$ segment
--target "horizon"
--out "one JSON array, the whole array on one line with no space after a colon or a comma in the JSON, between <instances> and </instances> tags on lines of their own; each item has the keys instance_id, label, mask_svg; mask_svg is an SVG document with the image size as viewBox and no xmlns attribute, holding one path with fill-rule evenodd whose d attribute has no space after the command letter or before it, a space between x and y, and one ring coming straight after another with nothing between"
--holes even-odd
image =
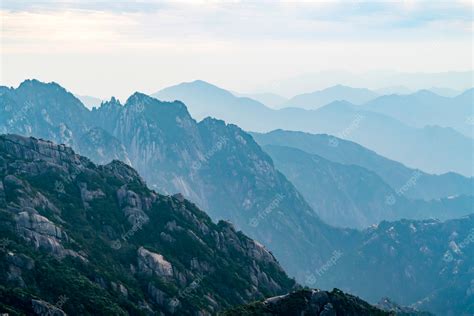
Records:
<instances>
[{"instance_id":1,"label":"horizon","mask_svg":"<svg viewBox=\"0 0 474 316\"><path fill-rule=\"evenodd\" d=\"M406 81L409 89L430 88L433 84L406 78L399 74L418 74L425 78L434 73L473 71L472 48L474 21L472 15L473 6L471 1L440 2L414 1L375 1L348 3L343 1L289 2L268 3L244 2L223 3L202 1L174 2L135 1L116 1L112 3L92 1L77 2L64 0L20 1L6 1L1 4L1 20L2 66L0 85L17 86L21 80L33 77L43 81L57 81L80 94L104 99L116 94L121 99L137 90L152 94L168 86L200 79L239 93L276 93L286 97L339 84L372 89L401 85ZM472 76L441 81L440 88L463 89L472 85Z\"/></svg>"},{"instance_id":2,"label":"horizon","mask_svg":"<svg viewBox=\"0 0 474 316\"><path fill-rule=\"evenodd\" d=\"M92 98L101 100L103 102L110 101L113 97L122 104L125 104L129 97L136 93L141 93L156 98L158 97L153 95L167 88L178 86L182 84L194 84L197 82L202 82L215 88L224 90L239 98L243 97L253 99L272 109L272 107L265 103L254 98L253 95L266 94L271 94L282 97L288 100L292 98L292 97L319 92L339 87L353 89L364 89L376 93L378 98L379 97L395 94L396 95L411 95L416 94L422 91L427 91L438 96L452 98L462 94L474 88L474 85L465 88L457 89L449 88L438 86L425 87L410 89L404 86L388 86L375 89L360 86L354 86L343 84L336 84L313 90L293 95L286 96L273 92L259 92L249 93L233 90L202 79L197 79L190 81L185 81L163 87L153 92L138 90L133 91L127 95L114 94L103 98L93 95L84 94L78 93L73 89L57 81L46 81L35 78L26 78L21 80L15 85L6 85L0 84L0 86L4 86L8 88L17 89L24 81L37 81L44 84L56 84L65 89L79 99L89 109L91 108L82 101L81 98ZM393 88L405 88L410 91L403 93L394 92L386 93L381 90ZM456 93L452 96L447 96L435 91L436 89L445 90L449 90Z\"/></svg>"}]
</instances>

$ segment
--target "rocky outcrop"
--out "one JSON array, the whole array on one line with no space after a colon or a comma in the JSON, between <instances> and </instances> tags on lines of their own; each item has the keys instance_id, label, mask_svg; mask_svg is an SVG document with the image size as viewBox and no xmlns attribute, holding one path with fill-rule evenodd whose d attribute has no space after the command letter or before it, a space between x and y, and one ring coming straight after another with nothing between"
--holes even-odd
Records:
<instances>
[{"instance_id":1,"label":"rocky outcrop","mask_svg":"<svg viewBox=\"0 0 474 316\"><path fill-rule=\"evenodd\" d=\"M34 312L38 315L59 316L66 316L67 314L59 308L58 308L47 302L42 300L35 300L35 299L31 301L33 308Z\"/></svg>"},{"instance_id":2,"label":"rocky outcrop","mask_svg":"<svg viewBox=\"0 0 474 316\"><path fill-rule=\"evenodd\" d=\"M150 274L154 273L161 277L173 277L173 268L170 262L166 261L162 255L160 254L149 251L142 247L138 248L138 265L139 271L146 274Z\"/></svg>"},{"instance_id":3,"label":"rocky outcrop","mask_svg":"<svg viewBox=\"0 0 474 316\"><path fill-rule=\"evenodd\" d=\"M269 298L263 301L233 309L222 314L228 316L273 315L277 316L294 315L306 315L329 316L343 315L348 316L385 316L394 315L381 310L354 296L345 293L335 288L332 292L316 290L303 290L276 297Z\"/></svg>"}]
</instances>

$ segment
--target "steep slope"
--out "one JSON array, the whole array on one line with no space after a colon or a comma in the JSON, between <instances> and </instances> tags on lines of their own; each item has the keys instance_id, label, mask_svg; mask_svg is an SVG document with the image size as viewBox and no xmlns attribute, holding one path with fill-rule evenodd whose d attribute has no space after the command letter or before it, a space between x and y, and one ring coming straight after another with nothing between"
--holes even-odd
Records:
<instances>
[{"instance_id":1,"label":"steep slope","mask_svg":"<svg viewBox=\"0 0 474 316\"><path fill-rule=\"evenodd\" d=\"M364 241L352 250L342 254L327 268L309 272L309 277L314 285L320 288L332 288L336 283L338 288L359 296L373 303L379 301L380 297L389 297L402 305L411 306L439 315L472 315L474 311L474 260L474 214L464 218L442 222L435 220L414 221L406 220L395 222L382 222L377 226L364 231Z\"/></svg>"},{"instance_id":2,"label":"steep slope","mask_svg":"<svg viewBox=\"0 0 474 316\"><path fill-rule=\"evenodd\" d=\"M473 117L474 87L457 96L451 97L444 97L426 90L422 90L412 94L406 95L390 95L377 98L363 105L363 108L375 112L381 113L395 118L409 125L417 127L422 127L430 125L436 125L444 127L451 127L469 137L473 137L473 132L472 123L468 119Z\"/></svg>"},{"instance_id":3,"label":"steep slope","mask_svg":"<svg viewBox=\"0 0 474 316\"><path fill-rule=\"evenodd\" d=\"M280 130L276 130L265 134L251 133L255 140L262 146L271 145L275 145L296 148L311 154L317 155L331 161L348 165L356 165L374 172L379 176L396 191L405 186L413 176L419 174L416 180L416 185L410 186L409 190L404 190L404 196L409 198L424 199L428 200L460 195L474 195L474 179L464 177L458 174L450 173L439 175L433 175L425 173L419 170L409 168L395 161L386 158L368 149L353 142L345 140L332 136L321 134L313 134Z\"/></svg>"},{"instance_id":4,"label":"steep slope","mask_svg":"<svg viewBox=\"0 0 474 316\"><path fill-rule=\"evenodd\" d=\"M368 89L360 88L354 88L341 85L337 85L325 89L298 95L293 97L285 103L282 107L296 107L306 109L315 109L335 101L342 100L355 104L363 104L377 97L378 94Z\"/></svg>"},{"instance_id":5,"label":"steep slope","mask_svg":"<svg viewBox=\"0 0 474 316\"><path fill-rule=\"evenodd\" d=\"M442 128L438 126L430 126L418 128L407 125L389 116L369 111L363 107L353 105L345 101L335 101L316 110L308 110L297 108L287 108L279 110L272 110L255 101L235 97L229 91L199 81L170 87L154 95L159 99L168 100L181 100L187 105L194 117L198 119L209 116L224 120L230 123L236 124L245 130L257 132L267 132L277 129L295 130L316 133L326 133L357 142L366 147L376 151L380 154L403 163L413 168L417 168L430 173L445 173L450 171L470 176L473 174L471 162L473 158L473 140L457 132L451 128Z\"/></svg>"},{"instance_id":6,"label":"steep slope","mask_svg":"<svg viewBox=\"0 0 474 316\"><path fill-rule=\"evenodd\" d=\"M118 161L102 166L95 165L86 158L76 155L70 148L44 141L12 135L2 135L0 140L0 235L2 242L0 257L0 310L13 314L63 310L71 315L121 315L190 314L198 311L202 315L210 315L221 309L289 291L295 286L295 282L287 277L275 259L265 248L234 229L226 222L213 223L208 216L181 196L164 196L149 190L136 171Z\"/></svg>"},{"instance_id":7,"label":"steep slope","mask_svg":"<svg viewBox=\"0 0 474 316\"><path fill-rule=\"evenodd\" d=\"M222 121L207 119L197 123L192 118L182 102L162 102L140 93L136 93L129 98L123 107L115 98L93 111L86 111L85 128L71 131L73 138L84 141L75 141L75 149L91 155L92 161L105 162L115 158L129 159L132 166L142 174L151 187L162 193L181 193L207 211L214 220L224 219L229 220L251 237L261 242L271 250L291 275L303 280L302 266L320 264L330 255L334 248L333 243L348 237L347 247L358 240L352 230L341 231L333 228L322 222L290 182L275 169L269 156L263 152L250 136L234 125L227 125ZM76 100L73 96L62 90L58 92L54 84L35 83L42 86L34 91L50 89L50 94L60 93L62 97ZM40 95L30 94L28 101L34 107ZM61 122L52 120L42 125L55 127ZM29 120L29 113L25 113L25 120ZM36 133L36 129L32 129L28 135ZM6 94L14 99L15 94ZM4 128L10 131L10 126Z\"/></svg>"},{"instance_id":8,"label":"steep slope","mask_svg":"<svg viewBox=\"0 0 474 316\"><path fill-rule=\"evenodd\" d=\"M312 155L298 149L287 147L271 145L267 145L262 148L270 155L276 166L299 190L315 212L326 222L333 226L342 227L365 228L378 223L383 220L395 220L405 218L414 219L437 218L442 220L459 217L470 214L474 214L474 197L468 196L427 202L422 200L412 201L397 192L388 185L376 174L364 168L358 166L335 163L316 155Z\"/></svg>"},{"instance_id":9,"label":"steep slope","mask_svg":"<svg viewBox=\"0 0 474 316\"><path fill-rule=\"evenodd\" d=\"M274 168L273 163L250 136L234 125L226 125L222 120L206 119L196 124L181 102L162 102L142 94L136 93L128 99L117 118L115 125L109 125L109 132L119 139L125 145L132 163L140 173L145 175L148 182L159 191L173 193L180 192L207 210L212 218L229 220L249 235L263 243L272 251L291 274L301 278L300 266L322 261L332 250L332 238L341 233L321 222L290 182ZM311 256L304 255L308 249L315 249ZM104 115L104 120L99 121L106 123L106 118L113 115ZM347 230L343 235L349 235L354 233ZM96 113L101 117L101 107ZM108 105L103 108L108 111Z\"/></svg>"},{"instance_id":10,"label":"steep slope","mask_svg":"<svg viewBox=\"0 0 474 316\"><path fill-rule=\"evenodd\" d=\"M0 95L0 133L16 133L24 135L32 135L57 142L66 144L70 146L76 146L79 140L79 136L87 130L88 111L79 100L56 83L44 84L36 80L25 80L18 88L9 90Z\"/></svg>"},{"instance_id":11,"label":"steep slope","mask_svg":"<svg viewBox=\"0 0 474 316\"><path fill-rule=\"evenodd\" d=\"M201 120L209 116L224 120L233 123L238 123L231 119L243 120L246 119L252 124L258 124L261 116L254 117L248 114L249 112L262 115L273 111L261 103L250 98L244 97L237 97L228 91L201 80L197 80L192 82L187 82L161 90L151 96L164 101L170 101L180 100L186 104L191 115L197 120Z\"/></svg>"}]
</instances>

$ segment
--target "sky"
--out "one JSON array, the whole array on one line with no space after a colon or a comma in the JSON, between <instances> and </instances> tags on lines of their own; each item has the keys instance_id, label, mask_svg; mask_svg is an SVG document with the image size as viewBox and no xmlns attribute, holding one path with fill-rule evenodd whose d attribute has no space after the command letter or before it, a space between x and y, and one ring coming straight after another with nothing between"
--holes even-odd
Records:
<instances>
[{"instance_id":1,"label":"sky","mask_svg":"<svg viewBox=\"0 0 474 316\"><path fill-rule=\"evenodd\" d=\"M26 78L57 82L77 94L108 98L112 95L124 98L136 91L151 93L180 82L201 79L238 92L261 92L276 87L272 83L307 74L331 72L359 74L375 72L429 73L473 70L473 36L474 24L472 0L428 1L257 1L120 1L0 0L1 27L0 32L0 85L16 86Z\"/></svg>"}]
</instances>

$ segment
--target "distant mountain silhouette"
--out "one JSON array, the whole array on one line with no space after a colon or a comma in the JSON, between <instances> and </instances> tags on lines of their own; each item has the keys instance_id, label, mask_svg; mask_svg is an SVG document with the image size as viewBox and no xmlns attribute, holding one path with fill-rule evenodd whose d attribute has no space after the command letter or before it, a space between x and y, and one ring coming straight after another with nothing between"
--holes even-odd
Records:
<instances>
[{"instance_id":1,"label":"distant mountain silhouette","mask_svg":"<svg viewBox=\"0 0 474 316\"><path fill-rule=\"evenodd\" d=\"M238 125L247 131L264 132L279 129L331 134L346 139L354 141L386 157L399 161L408 166L432 173L443 173L452 171L469 176L473 174L472 163L473 156L472 139L462 135L451 128L446 127L432 126L416 127L405 124L390 116L372 111L372 107L354 105L346 101L336 101L321 107L317 110L308 110L297 108L286 108L279 110L273 110L252 99L235 97L230 92L199 80L191 83L185 83L165 89L154 95L159 99L166 100L181 100L186 104L193 116L199 119L209 116L224 120ZM429 92L420 92L420 94L433 94Z\"/></svg>"},{"instance_id":2,"label":"distant mountain silhouette","mask_svg":"<svg viewBox=\"0 0 474 316\"><path fill-rule=\"evenodd\" d=\"M360 88L354 88L341 85L337 85L325 89L298 95L293 97L281 106L284 107L295 107L307 109L316 109L331 102L344 100L354 104L363 104L377 97L378 94L368 89Z\"/></svg>"},{"instance_id":3,"label":"distant mountain silhouette","mask_svg":"<svg viewBox=\"0 0 474 316\"><path fill-rule=\"evenodd\" d=\"M415 93L407 95L392 95L382 96L369 102L363 106L364 109L393 117L402 122L411 126L422 128L429 125L437 125L443 127L451 127L469 137L474 137L473 129L474 125L472 120L474 107L474 88L472 88L454 97L445 97L428 90L421 90Z\"/></svg>"},{"instance_id":4,"label":"distant mountain silhouette","mask_svg":"<svg viewBox=\"0 0 474 316\"><path fill-rule=\"evenodd\" d=\"M92 109L94 107L99 107L103 100L100 99L95 97L82 95L75 95L88 109Z\"/></svg>"},{"instance_id":5,"label":"distant mountain silhouette","mask_svg":"<svg viewBox=\"0 0 474 316\"><path fill-rule=\"evenodd\" d=\"M233 92L234 95L238 97L247 97L255 100L263 104L268 107L275 109L276 109L280 108L284 106L284 103L288 101L288 99L284 97L274 93L259 93L247 94L237 93Z\"/></svg>"},{"instance_id":6,"label":"distant mountain silhouette","mask_svg":"<svg viewBox=\"0 0 474 316\"><path fill-rule=\"evenodd\" d=\"M474 179L465 177L454 173L449 173L438 175L427 174L419 170L409 168L398 162L386 158L356 143L338 138L329 135L279 130L276 130L266 134L252 133L252 135L261 146L274 145L295 148L311 154L316 155L331 161L347 165L356 165L368 170L372 171L382 178L384 182L391 186L394 190L398 190L404 186L414 174L420 174L416 181L416 185L411 186L410 190L406 190L403 195L409 198L429 200L461 195L474 195Z\"/></svg>"},{"instance_id":7,"label":"distant mountain silhouette","mask_svg":"<svg viewBox=\"0 0 474 316\"><path fill-rule=\"evenodd\" d=\"M332 162L317 155L307 153L295 148L271 145L265 145L264 149L272 158L276 166L296 187L317 214L326 222L337 227L367 228L384 220L415 219L437 218L443 220L456 218L474 213L474 190L471 191L471 195L429 201L408 199L404 193L418 185L418 181L422 176L422 172L414 173L405 181L411 185L401 193L400 189L394 189L387 184L375 173L359 166Z\"/></svg>"}]
</instances>

